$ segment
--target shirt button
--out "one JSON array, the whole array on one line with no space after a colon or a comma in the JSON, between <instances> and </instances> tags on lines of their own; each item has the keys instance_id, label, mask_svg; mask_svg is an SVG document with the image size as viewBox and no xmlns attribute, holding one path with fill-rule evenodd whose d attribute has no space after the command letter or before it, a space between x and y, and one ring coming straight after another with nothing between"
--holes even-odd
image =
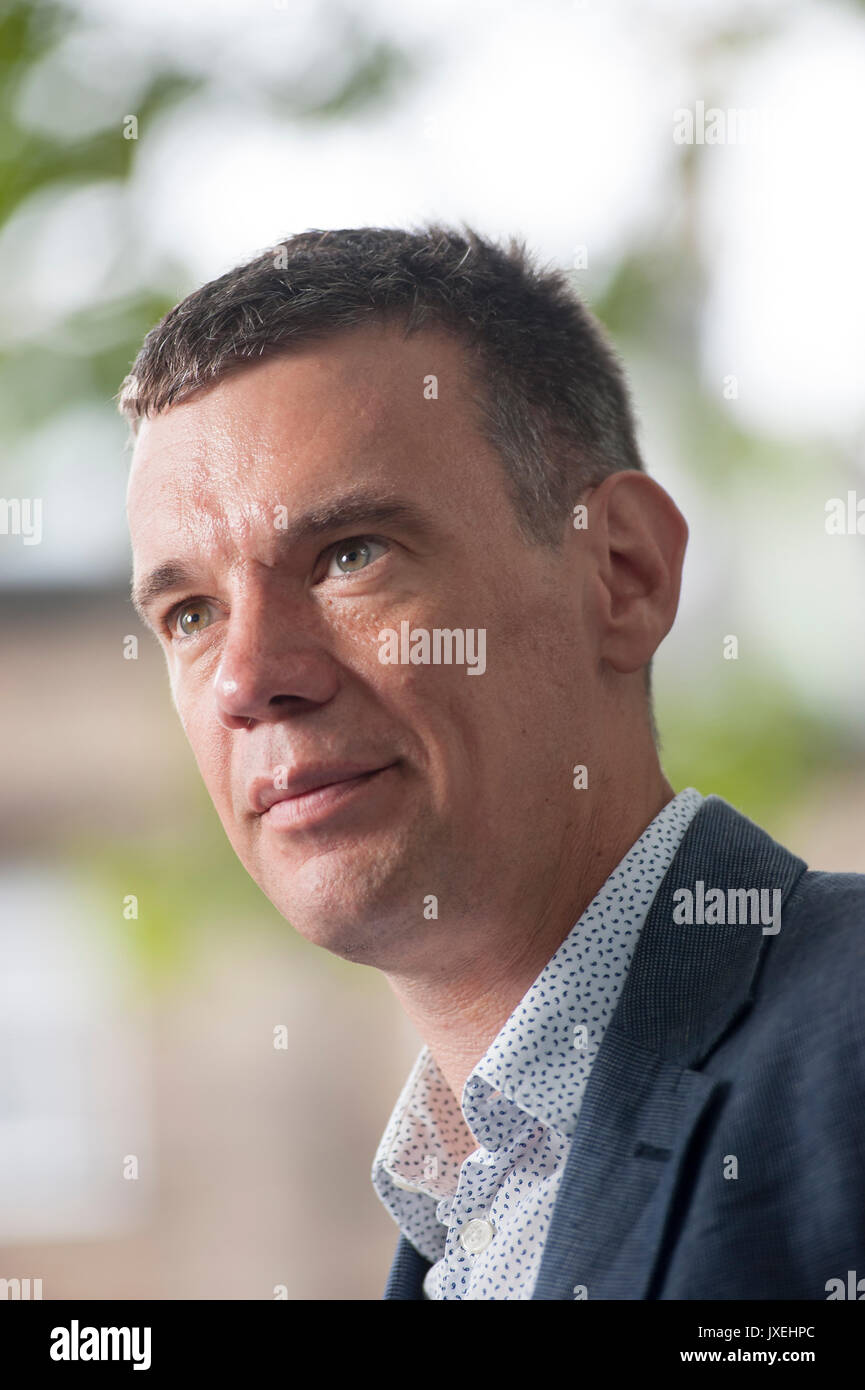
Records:
<instances>
[{"instance_id":1,"label":"shirt button","mask_svg":"<svg viewBox=\"0 0 865 1390\"><path fill-rule=\"evenodd\" d=\"M460 1237L461 1243L468 1253L475 1254L485 1250L492 1240L495 1230L492 1224L484 1219L473 1219L467 1224Z\"/></svg>"}]
</instances>

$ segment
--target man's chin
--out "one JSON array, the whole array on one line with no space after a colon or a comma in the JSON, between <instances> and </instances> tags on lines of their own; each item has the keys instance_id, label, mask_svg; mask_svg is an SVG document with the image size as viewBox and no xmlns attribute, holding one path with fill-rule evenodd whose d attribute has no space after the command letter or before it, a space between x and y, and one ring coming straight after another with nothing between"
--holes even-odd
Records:
<instances>
[{"instance_id":1,"label":"man's chin","mask_svg":"<svg viewBox=\"0 0 865 1390\"><path fill-rule=\"evenodd\" d=\"M387 951L387 940L412 932L410 917L418 917L416 928L422 926L423 900L421 892L408 886L409 874L402 856L380 852L368 858L356 852L317 855L308 860L287 879L285 864L275 866L272 874L253 875L268 898L287 921L307 941L345 959L375 965Z\"/></svg>"},{"instance_id":2,"label":"man's chin","mask_svg":"<svg viewBox=\"0 0 865 1390\"><path fill-rule=\"evenodd\" d=\"M309 943L350 962L385 968L393 956L394 937L404 936L407 928L392 921L387 921L368 904L352 903L332 903L324 908L320 902L299 902L295 896L283 905L275 904L290 926Z\"/></svg>"},{"instance_id":3,"label":"man's chin","mask_svg":"<svg viewBox=\"0 0 865 1390\"><path fill-rule=\"evenodd\" d=\"M443 880L452 881L452 873L443 872L455 859L450 826L437 824L430 816L403 816L385 823L372 821L356 829L309 836L256 836L240 856L252 878L284 918L304 939L347 960L375 965L383 969L414 954L421 940L428 940L438 913L438 901L431 908L429 899Z\"/></svg>"}]
</instances>

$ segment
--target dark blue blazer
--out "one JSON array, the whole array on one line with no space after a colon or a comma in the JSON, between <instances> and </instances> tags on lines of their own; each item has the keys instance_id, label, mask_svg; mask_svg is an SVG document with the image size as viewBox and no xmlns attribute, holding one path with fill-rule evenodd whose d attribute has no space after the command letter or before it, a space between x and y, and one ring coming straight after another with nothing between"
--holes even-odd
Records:
<instances>
[{"instance_id":1,"label":"dark blue blazer","mask_svg":"<svg viewBox=\"0 0 865 1390\"><path fill-rule=\"evenodd\" d=\"M592 1070L552 1216L533 1298L642 1300L827 1299L839 1279L853 1291L865 1269L865 874L816 872L719 797L709 796L692 821L650 908L621 995ZM708 887L782 890L780 931L764 935L760 925L675 925L673 892L699 880ZM384 1295L385 1299L420 1299L428 1262L401 1235Z\"/></svg>"}]
</instances>

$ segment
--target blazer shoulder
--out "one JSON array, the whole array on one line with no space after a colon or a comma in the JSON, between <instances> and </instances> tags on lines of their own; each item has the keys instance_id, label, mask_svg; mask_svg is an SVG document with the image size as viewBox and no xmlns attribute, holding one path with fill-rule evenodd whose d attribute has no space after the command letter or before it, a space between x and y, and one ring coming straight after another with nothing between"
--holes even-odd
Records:
<instances>
[{"instance_id":1,"label":"blazer shoulder","mask_svg":"<svg viewBox=\"0 0 865 1390\"><path fill-rule=\"evenodd\" d=\"M824 949L835 957L846 952L853 952L861 961L865 952L865 874L850 872L833 872L808 869L796 882L785 905L785 918L800 946L802 938L806 938L810 947L818 954Z\"/></svg>"},{"instance_id":2,"label":"blazer shoulder","mask_svg":"<svg viewBox=\"0 0 865 1390\"><path fill-rule=\"evenodd\" d=\"M770 939L760 991L764 999L773 994L806 1006L812 1019L818 1014L827 1019L848 1020L850 1034L865 1046L865 1011L862 1006L865 971L865 874L808 870L796 882L782 910L780 929L776 937Z\"/></svg>"}]
</instances>

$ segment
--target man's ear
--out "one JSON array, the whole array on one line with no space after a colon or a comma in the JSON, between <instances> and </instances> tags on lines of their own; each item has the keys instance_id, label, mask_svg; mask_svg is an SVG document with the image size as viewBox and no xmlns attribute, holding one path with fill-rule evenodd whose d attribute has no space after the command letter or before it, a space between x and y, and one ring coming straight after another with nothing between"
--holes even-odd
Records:
<instances>
[{"instance_id":1,"label":"man's ear","mask_svg":"<svg viewBox=\"0 0 865 1390\"><path fill-rule=\"evenodd\" d=\"M686 521L667 492L651 478L635 469L612 474L593 490L588 502L588 530L596 563L595 593L599 639L599 656L615 670L625 675L646 666L673 624L678 605L688 530Z\"/></svg>"}]
</instances>

